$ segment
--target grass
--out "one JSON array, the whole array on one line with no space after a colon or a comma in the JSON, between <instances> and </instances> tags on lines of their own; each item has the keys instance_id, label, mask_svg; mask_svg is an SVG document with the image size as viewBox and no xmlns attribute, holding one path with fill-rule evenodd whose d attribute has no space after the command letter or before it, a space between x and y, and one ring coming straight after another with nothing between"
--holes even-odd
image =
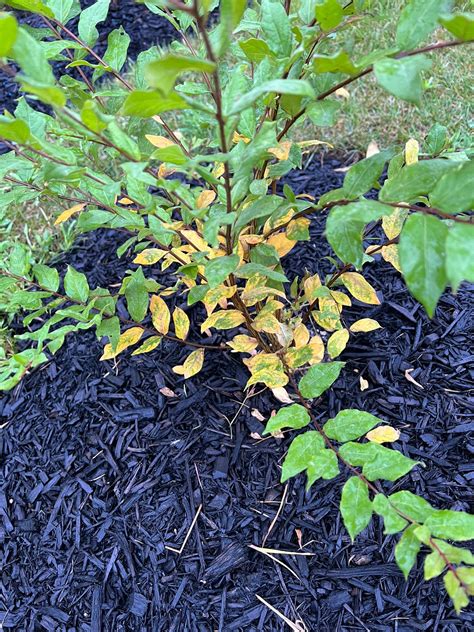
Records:
<instances>
[{"instance_id":1,"label":"grass","mask_svg":"<svg viewBox=\"0 0 474 632\"><path fill-rule=\"evenodd\" d=\"M381 148L396 143L405 143L411 136L421 141L434 122L446 126L457 147L466 148L473 145L473 104L474 90L472 80L474 67L472 53L468 45L432 53L431 58L433 63L431 71L425 75L425 90L421 107L398 100L379 87L371 74L348 86L349 98L344 100L338 124L333 128L315 128L308 123L297 130L298 137L305 138L317 138L330 142L338 151L365 150L370 142L375 141ZM376 48L390 47L394 43L397 22L401 10L406 3L402 0L372 0L369 9L369 15L349 31L346 46L352 48L354 59ZM441 29L430 36L427 43L451 38L450 34ZM468 10L471 3L466 1L456 1L457 10Z\"/></svg>"}]
</instances>

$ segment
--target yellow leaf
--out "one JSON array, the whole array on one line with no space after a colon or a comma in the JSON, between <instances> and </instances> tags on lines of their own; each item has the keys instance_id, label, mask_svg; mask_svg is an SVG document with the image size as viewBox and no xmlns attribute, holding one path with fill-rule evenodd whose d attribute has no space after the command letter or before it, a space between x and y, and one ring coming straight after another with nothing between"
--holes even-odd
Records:
<instances>
[{"instance_id":1,"label":"yellow leaf","mask_svg":"<svg viewBox=\"0 0 474 632\"><path fill-rule=\"evenodd\" d=\"M142 251L137 255L133 261L133 263L144 265L152 265L158 262L161 258L167 254L167 252L158 248L150 248Z\"/></svg>"},{"instance_id":2,"label":"yellow leaf","mask_svg":"<svg viewBox=\"0 0 474 632\"><path fill-rule=\"evenodd\" d=\"M261 287L257 287L247 290L247 286L244 291L241 295L241 297L245 302L247 306L252 306L268 297L273 295L278 296L285 298L285 293L279 290L263 286Z\"/></svg>"},{"instance_id":3,"label":"yellow leaf","mask_svg":"<svg viewBox=\"0 0 474 632\"><path fill-rule=\"evenodd\" d=\"M201 237L197 231L186 229L182 229L181 233L193 248L190 252L194 252L196 250L202 252L209 252L209 258L214 258L216 255L213 253L211 248L205 240Z\"/></svg>"},{"instance_id":4,"label":"yellow leaf","mask_svg":"<svg viewBox=\"0 0 474 632\"><path fill-rule=\"evenodd\" d=\"M132 327L121 334L119 338L117 346L115 350L112 349L112 345L110 343L105 345L103 353L100 360L106 360L114 358L120 353L140 340L144 332L143 328L137 327Z\"/></svg>"},{"instance_id":5,"label":"yellow leaf","mask_svg":"<svg viewBox=\"0 0 474 632\"><path fill-rule=\"evenodd\" d=\"M400 432L396 429L388 425L383 425L375 428L366 434L366 437L369 441L380 444L389 442L393 442L398 440L400 436Z\"/></svg>"},{"instance_id":6,"label":"yellow leaf","mask_svg":"<svg viewBox=\"0 0 474 632\"><path fill-rule=\"evenodd\" d=\"M376 141L372 140L371 140L367 148L366 153L366 158L368 158L381 152Z\"/></svg>"},{"instance_id":7,"label":"yellow leaf","mask_svg":"<svg viewBox=\"0 0 474 632\"><path fill-rule=\"evenodd\" d=\"M176 307L173 313L173 319L176 336L182 340L185 340L188 334L190 326L190 322L188 317L186 313L180 308Z\"/></svg>"},{"instance_id":8,"label":"yellow leaf","mask_svg":"<svg viewBox=\"0 0 474 632\"><path fill-rule=\"evenodd\" d=\"M333 145L332 144L328 142L315 139L310 139L312 140L301 141L297 143L300 147L305 148L303 147L308 147L316 145L325 145L329 147L333 147Z\"/></svg>"},{"instance_id":9,"label":"yellow leaf","mask_svg":"<svg viewBox=\"0 0 474 632\"><path fill-rule=\"evenodd\" d=\"M151 336L137 349L131 355L138 355L150 352L156 348L160 343L163 337L159 336Z\"/></svg>"},{"instance_id":10,"label":"yellow leaf","mask_svg":"<svg viewBox=\"0 0 474 632\"><path fill-rule=\"evenodd\" d=\"M293 240L288 239L288 238L284 232L280 232L282 233L277 233L270 236L267 241L268 245L273 246L276 250L279 256L283 257L291 251L298 242Z\"/></svg>"},{"instance_id":11,"label":"yellow leaf","mask_svg":"<svg viewBox=\"0 0 474 632\"><path fill-rule=\"evenodd\" d=\"M334 331L341 328L340 319L340 307L332 297L327 297L323 296L319 298L319 311L313 311L312 316L322 328L328 331Z\"/></svg>"},{"instance_id":12,"label":"yellow leaf","mask_svg":"<svg viewBox=\"0 0 474 632\"><path fill-rule=\"evenodd\" d=\"M171 167L166 166L166 163L161 163L158 169L157 176L159 178L165 178L170 175L171 175L176 172L176 169Z\"/></svg>"},{"instance_id":13,"label":"yellow leaf","mask_svg":"<svg viewBox=\"0 0 474 632\"><path fill-rule=\"evenodd\" d=\"M231 347L234 352L248 353L256 349L258 345L258 343L256 339L247 335L242 334L234 337L231 341L227 342L227 345Z\"/></svg>"},{"instance_id":14,"label":"yellow leaf","mask_svg":"<svg viewBox=\"0 0 474 632\"><path fill-rule=\"evenodd\" d=\"M210 315L214 310L218 304L224 309L228 299L232 297L236 293L237 285L229 286L223 284L217 287L209 289L203 299L203 302L206 308L207 314Z\"/></svg>"},{"instance_id":15,"label":"yellow leaf","mask_svg":"<svg viewBox=\"0 0 474 632\"><path fill-rule=\"evenodd\" d=\"M369 304L379 305L380 303L375 290L365 279L361 274L353 272L348 272L341 275L340 278L345 287L347 288L354 298L364 303Z\"/></svg>"},{"instance_id":16,"label":"yellow leaf","mask_svg":"<svg viewBox=\"0 0 474 632\"><path fill-rule=\"evenodd\" d=\"M145 137L151 144L160 149L166 148L172 146L176 146L176 144L167 138L163 136L147 134Z\"/></svg>"},{"instance_id":17,"label":"yellow leaf","mask_svg":"<svg viewBox=\"0 0 474 632\"><path fill-rule=\"evenodd\" d=\"M221 330L231 329L238 326L244 322L245 318L241 312L237 310L222 310L212 314L202 323L201 328L202 332L211 327Z\"/></svg>"},{"instance_id":18,"label":"yellow leaf","mask_svg":"<svg viewBox=\"0 0 474 632\"><path fill-rule=\"evenodd\" d=\"M397 237L400 233L403 227L404 223L409 211L408 209L400 208L395 208L393 212L387 215L382 218L382 227L384 232L388 239L393 239Z\"/></svg>"},{"instance_id":19,"label":"yellow leaf","mask_svg":"<svg viewBox=\"0 0 474 632\"><path fill-rule=\"evenodd\" d=\"M288 382L288 376L285 374L283 364L280 358L275 354L261 353L243 361L249 369L252 375L247 383L247 387L253 384L260 382L264 383L268 388L275 388L285 386Z\"/></svg>"},{"instance_id":20,"label":"yellow leaf","mask_svg":"<svg viewBox=\"0 0 474 632\"><path fill-rule=\"evenodd\" d=\"M362 332L369 332L381 328L380 324L376 320L369 318L363 318L353 323L350 327L350 331L355 333Z\"/></svg>"},{"instance_id":21,"label":"yellow leaf","mask_svg":"<svg viewBox=\"0 0 474 632\"><path fill-rule=\"evenodd\" d=\"M350 297L349 297L345 294L343 292L331 290L330 293L331 295L338 304L344 306L351 306L352 303Z\"/></svg>"},{"instance_id":22,"label":"yellow leaf","mask_svg":"<svg viewBox=\"0 0 474 632\"><path fill-rule=\"evenodd\" d=\"M150 310L154 327L161 333L165 335L168 334L170 322L170 312L164 300L159 295L152 295L150 299Z\"/></svg>"},{"instance_id":23,"label":"yellow leaf","mask_svg":"<svg viewBox=\"0 0 474 632\"><path fill-rule=\"evenodd\" d=\"M292 142L290 141L284 141L279 143L278 147L269 148L268 151L270 153L274 156L279 160L288 160L290 151L291 150Z\"/></svg>"},{"instance_id":24,"label":"yellow leaf","mask_svg":"<svg viewBox=\"0 0 474 632\"><path fill-rule=\"evenodd\" d=\"M119 199L116 201L120 204L125 205L130 205L134 204L134 201L126 197L123 197Z\"/></svg>"},{"instance_id":25,"label":"yellow leaf","mask_svg":"<svg viewBox=\"0 0 474 632\"><path fill-rule=\"evenodd\" d=\"M64 211L55 219L54 225L58 225L66 221L75 214L81 211L87 204L77 204Z\"/></svg>"},{"instance_id":26,"label":"yellow leaf","mask_svg":"<svg viewBox=\"0 0 474 632\"><path fill-rule=\"evenodd\" d=\"M349 339L349 331L346 329L340 329L332 334L328 340L327 344L327 348L329 356L333 359L339 356L345 348Z\"/></svg>"},{"instance_id":27,"label":"yellow leaf","mask_svg":"<svg viewBox=\"0 0 474 632\"><path fill-rule=\"evenodd\" d=\"M175 366L172 370L179 375L183 375L185 379L187 379L197 374L201 369L203 365L204 357L204 349L197 349L190 354L182 365Z\"/></svg>"},{"instance_id":28,"label":"yellow leaf","mask_svg":"<svg viewBox=\"0 0 474 632\"><path fill-rule=\"evenodd\" d=\"M305 299L311 304L314 300L314 295L317 289L321 287L321 283L319 275L315 274L305 279L303 283Z\"/></svg>"},{"instance_id":29,"label":"yellow leaf","mask_svg":"<svg viewBox=\"0 0 474 632\"><path fill-rule=\"evenodd\" d=\"M232 137L233 142L237 144L238 142L242 141L247 144L249 143L251 139L235 131L233 134L233 139Z\"/></svg>"},{"instance_id":30,"label":"yellow leaf","mask_svg":"<svg viewBox=\"0 0 474 632\"><path fill-rule=\"evenodd\" d=\"M291 220L295 213L294 209L289 209L283 216L271 217L266 221L264 226L263 233L265 236L270 231L274 230L282 225L286 226L290 220Z\"/></svg>"},{"instance_id":31,"label":"yellow leaf","mask_svg":"<svg viewBox=\"0 0 474 632\"><path fill-rule=\"evenodd\" d=\"M214 175L214 177L218 178L223 175L224 171L224 164L222 163L216 163L216 164L212 172L212 175Z\"/></svg>"},{"instance_id":32,"label":"yellow leaf","mask_svg":"<svg viewBox=\"0 0 474 632\"><path fill-rule=\"evenodd\" d=\"M206 208L213 202L216 197L216 193L212 190L203 190L199 195L196 201L196 209L202 209Z\"/></svg>"},{"instance_id":33,"label":"yellow leaf","mask_svg":"<svg viewBox=\"0 0 474 632\"><path fill-rule=\"evenodd\" d=\"M310 341L308 345L312 352L312 356L309 362L311 365L319 363L323 360L324 356L324 344L322 339L319 335L315 335Z\"/></svg>"},{"instance_id":34,"label":"yellow leaf","mask_svg":"<svg viewBox=\"0 0 474 632\"><path fill-rule=\"evenodd\" d=\"M405 146L405 161L406 165L410 165L414 164L418 161L419 149L419 144L416 139L410 138L407 142Z\"/></svg>"},{"instance_id":35,"label":"yellow leaf","mask_svg":"<svg viewBox=\"0 0 474 632\"><path fill-rule=\"evenodd\" d=\"M389 263L399 272L401 272L401 268L399 259L398 244L391 244L383 247L380 251L383 259Z\"/></svg>"},{"instance_id":36,"label":"yellow leaf","mask_svg":"<svg viewBox=\"0 0 474 632\"><path fill-rule=\"evenodd\" d=\"M273 314L269 313L259 313L253 322L253 326L256 331L262 331L266 333L279 333L280 329L280 324L277 318Z\"/></svg>"},{"instance_id":37,"label":"yellow leaf","mask_svg":"<svg viewBox=\"0 0 474 632\"><path fill-rule=\"evenodd\" d=\"M342 87L340 88L339 88L335 91L335 95L340 96L347 99L350 98L350 94L348 90L346 88Z\"/></svg>"},{"instance_id":38,"label":"yellow leaf","mask_svg":"<svg viewBox=\"0 0 474 632\"><path fill-rule=\"evenodd\" d=\"M302 347L308 343L310 338L310 334L306 326L302 322L295 327L293 334L294 342L296 347Z\"/></svg>"}]
</instances>

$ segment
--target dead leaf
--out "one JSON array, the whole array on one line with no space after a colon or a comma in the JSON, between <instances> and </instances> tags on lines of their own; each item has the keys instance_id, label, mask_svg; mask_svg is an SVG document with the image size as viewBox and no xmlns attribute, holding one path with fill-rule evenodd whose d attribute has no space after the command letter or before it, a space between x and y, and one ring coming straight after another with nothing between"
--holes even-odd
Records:
<instances>
[{"instance_id":1,"label":"dead leaf","mask_svg":"<svg viewBox=\"0 0 474 632\"><path fill-rule=\"evenodd\" d=\"M277 400L283 403L290 404L294 403L293 402L288 393L284 387L278 387L271 389L273 394Z\"/></svg>"},{"instance_id":2,"label":"dead leaf","mask_svg":"<svg viewBox=\"0 0 474 632\"><path fill-rule=\"evenodd\" d=\"M398 440L400 436L400 432L396 429L391 426L387 425L383 425L375 428L366 434L366 437L369 441L380 444L385 443L390 443Z\"/></svg>"},{"instance_id":3,"label":"dead leaf","mask_svg":"<svg viewBox=\"0 0 474 632\"><path fill-rule=\"evenodd\" d=\"M159 389L160 392L163 396L171 398L177 397L177 395L172 390L167 387L162 387L164 388Z\"/></svg>"},{"instance_id":4,"label":"dead leaf","mask_svg":"<svg viewBox=\"0 0 474 632\"><path fill-rule=\"evenodd\" d=\"M414 368L410 368L412 369L407 369L404 374L405 378L410 382L416 386L424 390L424 387L411 376L411 372L415 371L414 370Z\"/></svg>"},{"instance_id":5,"label":"dead leaf","mask_svg":"<svg viewBox=\"0 0 474 632\"><path fill-rule=\"evenodd\" d=\"M363 391L367 390L369 387L369 383L366 379L361 376L359 378L360 386L360 390Z\"/></svg>"}]
</instances>

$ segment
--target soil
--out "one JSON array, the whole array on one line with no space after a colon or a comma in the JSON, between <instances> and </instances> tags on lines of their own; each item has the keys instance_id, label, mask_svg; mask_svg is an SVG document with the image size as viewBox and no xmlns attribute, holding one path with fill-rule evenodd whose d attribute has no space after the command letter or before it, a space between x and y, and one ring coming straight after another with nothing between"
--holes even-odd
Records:
<instances>
[{"instance_id":1,"label":"soil","mask_svg":"<svg viewBox=\"0 0 474 632\"><path fill-rule=\"evenodd\" d=\"M377 517L352 545L337 509L345 471L337 480L318 482L306 493L303 475L291 480L287 487L279 482L281 462L293 437L259 440L265 419L280 405L267 390L244 391L249 374L234 355L208 351L203 372L186 382L171 370L189 351L167 341L151 354L134 357L124 352L117 362L99 362L101 345L90 332L69 336L63 350L0 399L0 535L3 541L0 616L4 629L17 631L144 632L282 631L289 629L258 597L305 630L407 632L418 630L466 632L474 627L473 611L456 616L440 579L424 582L421 562L405 582L392 557L396 537L386 536ZM472 510L474 405L470 394L474 372L472 338L473 293L463 286L456 296L445 294L432 322L408 293L398 273L383 261L365 268L383 303L379 307L353 306L348 319L364 316L376 318L384 329L355 337L341 358L348 362L337 383L314 409L322 421L344 408L359 408L379 416L402 431L395 448L422 463L408 475L385 490L412 489L440 508ZM127 265L127 258L117 264L115 249L124 236L100 230L77 243L57 264L62 270L67 262L88 274L91 286L117 283ZM337 161L319 162L315 157L305 172L295 172L287 179L296 191L319 195L342 182ZM319 271L319 256L329 252L318 221L312 223L312 240L301 244L286 266L288 275ZM309 556L282 554L270 558L254 546L289 552L307 552ZM361 376L369 385L361 391ZM221 340L218 333L209 342Z\"/></svg>"}]
</instances>

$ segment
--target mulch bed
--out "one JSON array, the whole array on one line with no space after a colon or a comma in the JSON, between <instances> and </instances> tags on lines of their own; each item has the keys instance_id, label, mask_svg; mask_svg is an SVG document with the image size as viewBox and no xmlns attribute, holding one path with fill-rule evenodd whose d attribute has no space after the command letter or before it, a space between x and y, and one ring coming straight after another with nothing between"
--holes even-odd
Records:
<instances>
[{"instance_id":1,"label":"mulch bed","mask_svg":"<svg viewBox=\"0 0 474 632\"><path fill-rule=\"evenodd\" d=\"M258 599L259 595L293 622L302 621L308 631L471 631L474 613L455 614L440 580L424 583L421 563L405 582L393 560L394 537L386 537L377 518L352 545L337 510L344 474L332 481L318 481L307 494L303 475L289 482L287 490L279 483L280 465L292 437L262 441L255 437L264 429L259 414L266 418L281 405L266 390L246 399L247 372L234 355L209 352L202 373L185 382L171 370L188 352L178 345L164 342L153 354L134 357L123 353L117 364L100 362L101 345L90 332L69 336L63 349L45 366L27 376L19 386L0 400L0 420L4 425L0 441L0 520L3 549L0 601L0 621L5 629L90 632L151 631L182 632L281 631L290 629ZM445 294L432 322L408 293L399 276L388 264L380 263L365 270L383 300L380 307L353 306L351 314L376 317L384 329L354 338L343 356L348 363L340 378L315 409L321 421L345 408L358 408L378 415L403 431L395 447L423 463L391 489L407 488L421 494L438 507L469 511L474 474L473 403L469 396L474 370L472 340L473 297L464 286L456 296ZM61 268L68 262L87 273L92 285L118 283L128 262L117 263L114 250L124 237L100 231L79 242L58 264ZM335 161L320 164L315 158L307 171L294 173L290 179L296 191L318 195L342 182L342 174L334 171ZM311 241L301 245L291 260L289 274L317 271L317 255L329 252L315 221ZM297 552L299 539L311 556L280 555L281 566L249 545ZM359 377L366 378L370 387L361 392ZM420 387L404 377L411 374Z\"/></svg>"}]
</instances>

